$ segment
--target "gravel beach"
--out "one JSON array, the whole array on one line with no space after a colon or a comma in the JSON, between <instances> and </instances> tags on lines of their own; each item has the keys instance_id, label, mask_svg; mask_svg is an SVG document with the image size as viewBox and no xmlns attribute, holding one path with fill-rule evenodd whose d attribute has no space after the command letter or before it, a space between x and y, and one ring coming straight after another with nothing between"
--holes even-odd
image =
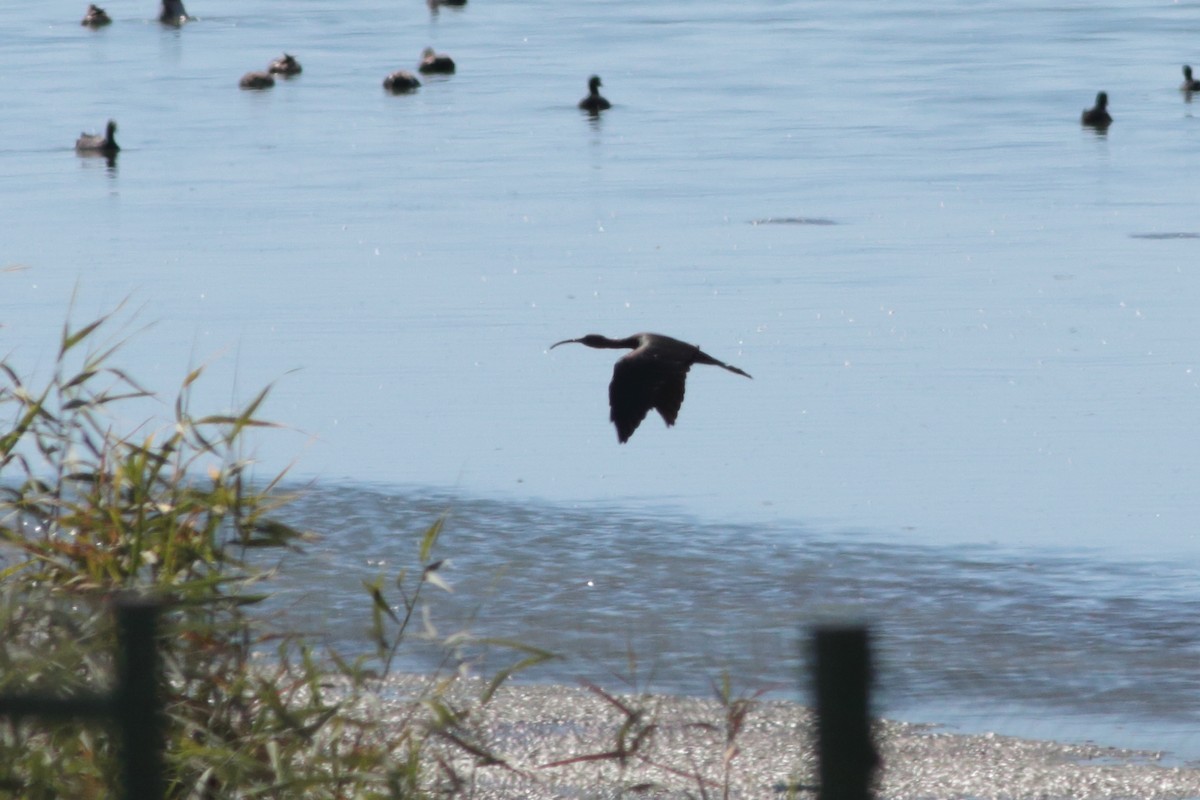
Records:
<instances>
[{"instance_id":1,"label":"gravel beach","mask_svg":"<svg viewBox=\"0 0 1200 800\"><path fill-rule=\"evenodd\" d=\"M622 795L661 798L766 798L815 796L814 716L805 706L785 701L751 701L727 707L713 700L657 695L616 695L590 687L508 685L500 689L490 703L474 711L469 722L474 740L486 742L502 763L487 764L448 742L445 755L470 782L456 788L459 796L485 798L612 798ZM876 740L884 764L877 779L877 796L891 798L1200 798L1200 768L1164 765L1159 753L1021 739L990 734L964 735L939 732L930 726L879 720ZM399 711L412 695L399 684L379 698L377 712ZM730 745L730 710L746 710Z\"/></svg>"}]
</instances>

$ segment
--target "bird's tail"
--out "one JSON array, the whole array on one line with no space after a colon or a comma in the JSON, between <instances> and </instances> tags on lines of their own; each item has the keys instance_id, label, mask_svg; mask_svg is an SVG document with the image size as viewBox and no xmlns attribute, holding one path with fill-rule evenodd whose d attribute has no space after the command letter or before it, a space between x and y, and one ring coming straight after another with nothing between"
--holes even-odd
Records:
<instances>
[{"instance_id":1,"label":"bird's tail","mask_svg":"<svg viewBox=\"0 0 1200 800\"><path fill-rule=\"evenodd\" d=\"M752 379L751 375L737 367L725 363L708 355L702 351L697 349L698 354L697 363L717 366L739 375Z\"/></svg>"}]
</instances>

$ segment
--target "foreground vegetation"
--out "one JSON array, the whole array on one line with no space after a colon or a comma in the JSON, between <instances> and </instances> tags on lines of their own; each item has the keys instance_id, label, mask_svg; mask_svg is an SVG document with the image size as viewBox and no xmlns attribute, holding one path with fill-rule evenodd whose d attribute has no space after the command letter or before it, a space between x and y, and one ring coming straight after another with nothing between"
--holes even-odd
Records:
<instances>
[{"instance_id":1,"label":"foreground vegetation","mask_svg":"<svg viewBox=\"0 0 1200 800\"><path fill-rule=\"evenodd\" d=\"M271 518L286 498L279 492L280 475L252 481L252 462L241 455L248 432L273 427L259 416L266 390L234 412L198 416L190 408L190 393L203 370L189 372L173 405L173 419L151 431L134 424L135 435L119 432L119 410L143 408L151 394L112 363L120 344L99 344L109 319L63 331L54 372L42 385L28 386L6 359L0 366L0 692L40 692L61 696L106 689L113 681L111 599L134 593L166 604L161 651L169 716L166 754L170 797L417 797L465 780L445 758L429 757L430 748L453 740L483 761L490 755L468 732L472 707L489 699L490 685L473 698L449 700L458 671L421 683L400 724L370 718L362 701L387 675L430 588L439 586L435 550L443 522L436 521L416 538L417 569L387 587L381 578L365 587L364 618L369 607L378 649L375 658L343 659L296 636L273 631L253 616L253 607L264 599L269 570L255 553L298 549L309 535ZM91 724L0 721L0 788L25 798L108 797L116 775L111 739ZM517 646L515 662L496 681L549 655ZM329 697L330 678L337 678L337 697Z\"/></svg>"},{"instance_id":2,"label":"foreground vegetation","mask_svg":"<svg viewBox=\"0 0 1200 800\"><path fill-rule=\"evenodd\" d=\"M63 697L107 690L113 679L112 599L131 596L152 598L163 604L162 690L167 699L167 796L173 798L413 798L472 794L477 770L514 770L494 749L481 719L496 691L509 677L552 656L512 641L479 640L460 633L442 640L452 666L463 648L504 649L509 666L482 678L455 667L405 684L404 696L381 715L379 698L404 643L412 639L434 591L444 588L436 554L444 519L414 535L414 566L389 580L364 581L364 614L375 639L375 654L348 659L301 637L272 629L253 612L269 593L270 554L296 551L314 535L281 523L272 516L287 500L279 475L257 477L244 453L248 434L276 427L259 416L267 391L228 413L195 415L190 395L203 369L186 374L166 422L122 425L121 416L159 402L113 362L121 344L101 342L112 322L104 317L81 327L63 329L52 376L30 386L6 358L0 361L0 693L40 693ZM110 798L119 779L114 745L102 726L80 721L0 720L0 798ZM647 745L657 728L653 714L591 687L620 713L610 749L568 757L543 767L597 764L651 763ZM727 711L721 765L727 775L750 701L734 697L727 684L720 690ZM722 783L696 777L697 797L711 796Z\"/></svg>"}]
</instances>

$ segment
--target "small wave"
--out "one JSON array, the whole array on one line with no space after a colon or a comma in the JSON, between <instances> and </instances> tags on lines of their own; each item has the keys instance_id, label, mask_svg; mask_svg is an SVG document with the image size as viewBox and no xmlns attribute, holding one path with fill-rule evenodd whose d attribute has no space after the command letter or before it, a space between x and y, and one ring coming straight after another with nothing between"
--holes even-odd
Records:
<instances>
[{"instance_id":1,"label":"small wave","mask_svg":"<svg viewBox=\"0 0 1200 800\"><path fill-rule=\"evenodd\" d=\"M1200 239L1200 233L1196 232L1163 232L1159 233L1134 233L1130 234L1130 238L1141 239L1156 240L1179 239Z\"/></svg>"},{"instance_id":2,"label":"small wave","mask_svg":"<svg viewBox=\"0 0 1200 800\"><path fill-rule=\"evenodd\" d=\"M825 218L795 217L769 217L749 221L753 226L764 225L805 225L826 226L839 224L836 221Z\"/></svg>"}]
</instances>

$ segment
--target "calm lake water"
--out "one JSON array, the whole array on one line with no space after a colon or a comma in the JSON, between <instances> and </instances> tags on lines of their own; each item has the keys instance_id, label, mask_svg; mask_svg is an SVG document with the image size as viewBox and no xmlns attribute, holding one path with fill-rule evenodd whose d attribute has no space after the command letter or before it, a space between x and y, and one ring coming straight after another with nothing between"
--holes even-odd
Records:
<instances>
[{"instance_id":1,"label":"calm lake water","mask_svg":"<svg viewBox=\"0 0 1200 800\"><path fill-rule=\"evenodd\" d=\"M361 580L410 562L420 530L450 508L444 551L454 563L448 615L571 655L543 677L611 679L634 650L650 688L701 692L723 667L747 685L799 686L801 630L818 619L859 617L878 623L883 713L980 729L1161 747L1200 758L1200 676L1198 669L1200 350L1193 323L1200 301L1196 107L1178 89L1181 63L1200 62L1200 3L798 3L472 2L433 14L422 2L195 0L182 30L157 25L152 0L113 0L113 25L93 32L78 25L86 4L6 3L0 45L6 135L0 141L0 353L28 374L48 373L64 318L84 322L125 302L123 367L169 398L191 365L209 364L192 406L219 411L274 384L266 415L291 427L255 441L264 476L285 467L315 486L292 514L324 537L280 579L295 615L327 626L340 645L363 646ZM675 429L652 418L622 447L607 420L607 382L617 353L548 345L591 332L620 337L644 329L686 338L756 377L698 367ZM458 73L396 98L379 84L431 45L457 59ZM237 79L287 50L305 71L265 92L238 91ZM123 149L113 167L72 152L79 130L98 131L112 117ZM1105 89L1115 121L1106 135L1079 126L1079 112ZM614 108L592 121L575 109L593 72Z\"/></svg>"}]
</instances>

